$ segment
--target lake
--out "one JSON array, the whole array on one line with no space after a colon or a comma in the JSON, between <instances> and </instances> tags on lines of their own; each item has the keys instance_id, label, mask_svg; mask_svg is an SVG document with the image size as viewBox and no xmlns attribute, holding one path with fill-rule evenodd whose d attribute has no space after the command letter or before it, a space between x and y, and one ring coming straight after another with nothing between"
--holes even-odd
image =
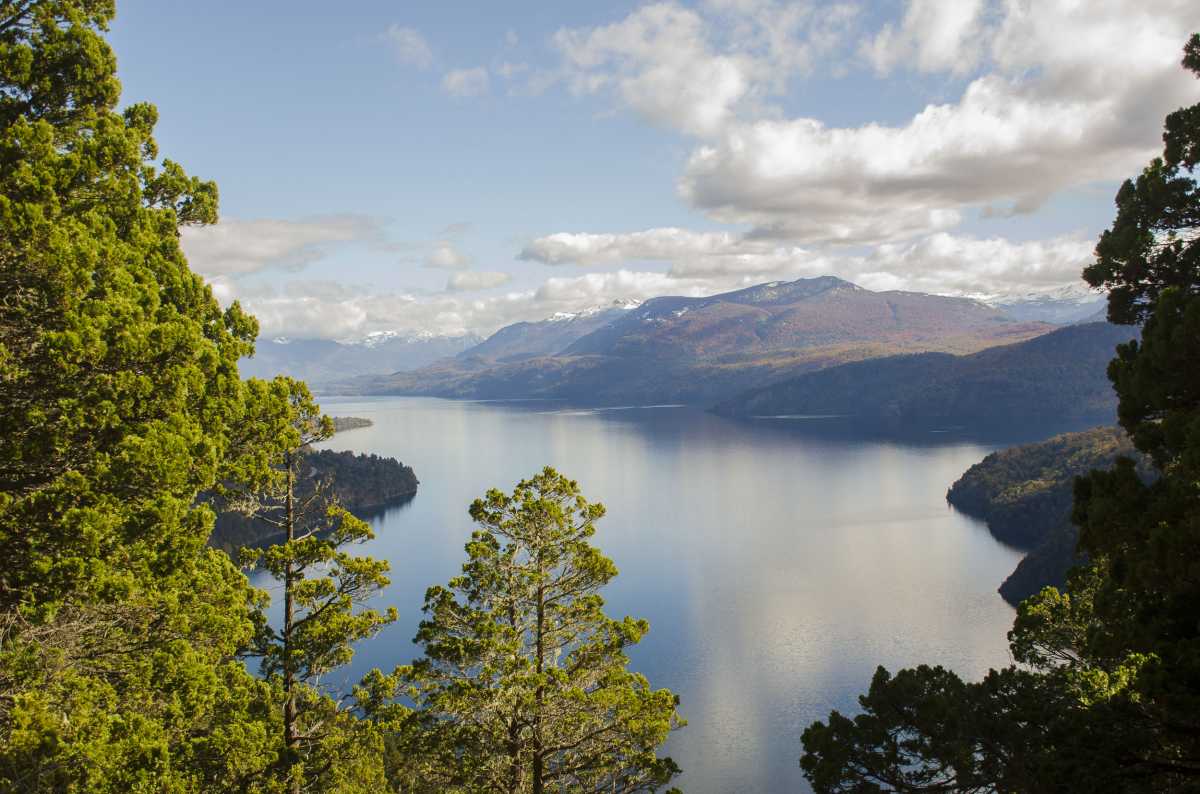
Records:
<instances>
[{"instance_id":1,"label":"lake","mask_svg":"<svg viewBox=\"0 0 1200 794\"><path fill-rule=\"evenodd\" d=\"M587 498L607 505L593 542L616 562L621 574L603 591L610 615L648 618L652 631L630 654L633 668L678 694L688 725L673 736L665 750L685 771L678 784L688 793L808 791L798 766L802 728L834 709L853 711L877 664L894 669L919 663L942 664L970 678L1009 661L1005 636L1014 614L995 591L1021 554L995 541L983 525L957 513L945 503L945 490L971 465L1001 444L932 433L901 441L857 438L826 420L735 422L689 408L573 409L554 402L495 403L409 398L326 398L325 413L370 418L375 426L341 433L324 446L396 457L415 469L422 485L415 499L372 519L377 537L360 551L392 562L392 584L379 602L398 607L401 619L373 641L360 645L354 663L332 683L355 681L371 667L389 668L419 655L413 637L425 589L458 573L472 526L466 506L492 486L507 490L548 463L578 481Z\"/></svg>"}]
</instances>

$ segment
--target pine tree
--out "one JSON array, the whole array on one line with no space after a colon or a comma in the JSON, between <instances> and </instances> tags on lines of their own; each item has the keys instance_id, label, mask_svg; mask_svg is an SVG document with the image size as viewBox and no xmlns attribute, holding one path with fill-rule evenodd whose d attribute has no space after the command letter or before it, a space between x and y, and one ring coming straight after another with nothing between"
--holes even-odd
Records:
<instances>
[{"instance_id":1,"label":"pine tree","mask_svg":"<svg viewBox=\"0 0 1200 794\"><path fill-rule=\"evenodd\" d=\"M424 647L425 657L396 674L415 704L401 769L396 772L405 790L538 792L549 791L652 792L668 784L679 770L669 758L657 758L656 749L681 722L676 712L677 698L668 689L652 690L644 677L627 670L626 648L637 643L649 628L645 620L606 618L599 590L617 574L615 565L589 543L604 508L583 498L576 483L549 468L519 483L511 496L494 489L471 505L470 515L480 526L466 547L468 558L461 576L428 591L424 608L427 615L415 639Z\"/></svg>"},{"instance_id":2,"label":"pine tree","mask_svg":"<svg viewBox=\"0 0 1200 794\"><path fill-rule=\"evenodd\" d=\"M352 660L354 642L371 637L397 617L394 607L385 613L360 607L387 585L387 562L349 555L340 548L374 537L369 526L339 505L332 492L332 481L314 482L304 476L305 456L310 446L333 435L333 420L321 414L304 383L280 376L271 382L248 381L250 410L237 446L253 458L237 471L255 474L241 491L227 483L222 489L228 505L278 529L282 541L263 549L242 549L243 564L261 567L282 583L283 612L278 629L263 622L253 648L265 676L278 682L282 691L282 737L284 750L278 766L290 792L325 789L330 768L341 761L327 743L333 721L367 741L368 724L357 726L353 715L341 711L334 695L320 690L321 677ZM358 780L354 790L369 790L368 780ZM265 467L261 465L264 452L270 456Z\"/></svg>"}]
</instances>

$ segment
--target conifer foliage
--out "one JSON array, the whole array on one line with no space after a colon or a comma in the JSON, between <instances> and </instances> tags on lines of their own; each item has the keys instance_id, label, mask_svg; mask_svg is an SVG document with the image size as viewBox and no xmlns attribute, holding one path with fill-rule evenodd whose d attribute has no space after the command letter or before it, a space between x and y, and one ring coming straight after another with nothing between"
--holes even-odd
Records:
<instances>
[{"instance_id":1,"label":"conifer foliage","mask_svg":"<svg viewBox=\"0 0 1200 794\"><path fill-rule=\"evenodd\" d=\"M478 526L466 548L468 558L461 575L426 592L425 619L416 637L426 656L395 674L416 707L410 716L408 762L397 772L404 790L533 792L554 791L634 792L659 790L679 772L675 763L654 753L672 729L683 725L676 712L677 698L667 689L652 690L644 676L626 670L625 649L639 642L649 628L645 620L607 618L598 591L618 574L614 564L590 543L604 506L586 501L576 483L548 467L507 494L493 489L469 507Z\"/></svg>"},{"instance_id":2,"label":"conifer foliage","mask_svg":"<svg viewBox=\"0 0 1200 794\"><path fill-rule=\"evenodd\" d=\"M119 113L115 57L102 36L115 11L112 0L0 0L0 561L0 792L264 792L285 790L294 762L284 740L285 693L278 676L254 677L243 662L262 635L264 600L226 555L205 546L214 515L199 495L226 480L254 481L270 472L283 436L259 433L257 450L244 445L264 416L296 416L284 393L238 379L237 361L251 352L258 325L235 304L223 310L204 281L189 270L179 243L179 226L216 222L217 188L159 156L152 133L158 114L149 104L131 104ZM319 737L322 751L304 778L309 791L379 790L378 739L366 723L333 709ZM358 629L328 621L325 648L354 640ZM303 584L295 598L317 600L315 580ZM299 688L300 696L324 705L319 691ZM379 577L378 566L364 563L363 578Z\"/></svg>"},{"instance_id":3,"label":"conifer foliage","mask_svg":"<svg viewBox=\"0 0 1200 794\"><path fill-rule=\"evenodd\" d=\"M113 0L0 0L0 792L238 792L266 794L403 790L642 791L664 786L679 770L655 751L679 721L673 694L626 670L625 650L648 631L645 621L605 618L598 591L617 571L588 541L604 508L586 502L575 484L548 469L507 496L494 490L470 508L479 525L462 578L430 592L420 637L428 656L389 677L375 670L351 693L326 679L351 659L354 643L376 635L397 613L368 604L387 584L388 564L345 551L372 533L304 470L310 448L334 431L302 382L242 380L237 361L252 352L258 324L235 303L223 309L204 280L190 271L180 246L180 226L217 222L217 187L158 157L154 106L134 103L119 113L115 57L102 36L114 14ZM282 530L279 544L246 552L243 561L281 582L282 619L267 620L268 599L224 553L207 547L215 505L242 511ZM417 710L401 705L396 694L412 694Z\"/></svg>"},{"instance_id":4,"label":"conifer foliage","mask_svg":"<svg viewBox=\"0 0 1200 794\"><path fill-rule=\"evenodd\" d=\"M283 541L267 547L242 549L241 558L246 567L260 567L282 585L282 616L277 627L262 620L251 653L261 659L261 672L282 689L282 736L284 751L277 766L292 792L325 788L325 777L339 755L324 744L334 724L339 731L353 733L360 744L371 746L369 726L341 709L336 693L321 690L321 677L351 661L354 642L371 637L397 617L394 607L384 613L362 606L387 585L387 562L349 555L342 547L373 538L370 526L339 505L329 481L312 481L303 477L308 447L333 436L333 421L321 413L304 383L280 376L268 383L251 379L247 384L247 416L237 448L249 452L256 463L264 450L270 455L266 466L233 467L251 475L239 486L222 485L227 505L279 530Z\"/></svg>"}]
</instances>

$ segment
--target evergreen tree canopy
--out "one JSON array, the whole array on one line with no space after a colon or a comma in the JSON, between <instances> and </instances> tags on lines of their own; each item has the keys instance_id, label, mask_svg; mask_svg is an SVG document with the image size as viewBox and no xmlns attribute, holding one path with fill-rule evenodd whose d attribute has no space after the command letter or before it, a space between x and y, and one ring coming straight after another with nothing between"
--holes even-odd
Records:
<instances>
[{"instance_id":1,"label":"evergreen tree canopy","mask_svg":"<svg viewBox=\"0 0 1200 794\"><path fill-rule=\"evenodd\" d=\"M681 722L676 713L677 698L668 690L652 690L644 677L626 670L625 648L638 643L649 628L645 620L607 618L598 590L618 574L613 563L589 543L604 507L585 500L576 484L550 468L518 484L511 496L495 489L471 505L470 515L482 527L471 535L462 575L427 591L424 620L416 637L426 655L389 682L380 675L367 684L382 693L398 682L416 705L408 720L404 761L395 773L404 791L607 792L657 791L679 772L670 758L657 758L655 750Z\"/></svg>"},{"instance_id":2,"label":"evergreen tree canopy","mask_svg":"<svg viewBox=\"0 0 1200 794\"><path fill-rule=\"evenodd\" d=\"M225 554L206 548L213 512L196 497L229 476L251 481L264 477L283 437L251 432L264 415L288 416L289 406L266 388L240 382L236 361L252 351L257 324L235 304L223 310L204 281L189 270L179 244L179 226L216 222L217 187L188 175L171 160L158 161L154 106L136 103L119 112L115 57L102 36L115 11L112 0L0 0L0 560L0 792L260 792L282 790L272 770L285 755L281 686L252 676L242 661L263 622L263 599ZM378 788L379 758L365 759L333 718L323 736L326 791Z\"/></svg>"},{"instance_id":3,"label":"evergreen tree canopy","mask_svg":"<svg viewBox=\"0 0 1200 794\"><path fill-rule=\"evenodd\" d=\"M363 753L381 753L380 737L370 726L339 707L338 692L321 690L321 677L351 661L354 642L374 636L383 626L397 619L395 608L383 613L361 606L388 584L386 562L352 556L340 548L373 537L369 526L342 507L333 495L332 482L320 481L300 489L303 468L309 466L306 448L333 435L333 420L321 414L304 383L281 376L268 383L252 380L246 385L255 398L251 400L239 448L251 454L250 463L231 468L251 474L243 490L221 489L234 507L282 531L283 542L264 548L242 549L242 560L249 566L259 566L282 584L283 618L278 628L262 622L252 650L260 659L262 673L282 689L282 738L285 750L278 767L290 792L329 790L330 773L348 765L359 771L351 789L366 791L382 783L382 766L352 763ZM329 737L350 737L354 747L330 747ZM264 451L271 453L264 466L255 465Z\"/></svg>"}]
</instances>

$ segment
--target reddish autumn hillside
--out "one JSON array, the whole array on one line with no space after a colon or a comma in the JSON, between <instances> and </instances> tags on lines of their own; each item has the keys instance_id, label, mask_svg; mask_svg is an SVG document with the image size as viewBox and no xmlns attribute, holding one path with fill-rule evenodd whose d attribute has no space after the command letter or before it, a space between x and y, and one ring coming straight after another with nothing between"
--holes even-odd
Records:
<instances>
[{"instance_id":1,"label":"reddish autumn hillside","mask_svg":"<svg viewBox=\"0 0 1200 794\"><path fill-rule=\"evenodd\" d=\"M709 360L732 357L743 358L784 350L853 343L896 344L908 349L945 350L949 338L1014 341L1051 329L1045 324L1016 322L1000 311L974 300L907 292L873 292L832 276L785 282L774 282L705 298L664 297L652 300L574 343L563 352L568 355L642 356Z\"/></svg>"}]
</instances>

